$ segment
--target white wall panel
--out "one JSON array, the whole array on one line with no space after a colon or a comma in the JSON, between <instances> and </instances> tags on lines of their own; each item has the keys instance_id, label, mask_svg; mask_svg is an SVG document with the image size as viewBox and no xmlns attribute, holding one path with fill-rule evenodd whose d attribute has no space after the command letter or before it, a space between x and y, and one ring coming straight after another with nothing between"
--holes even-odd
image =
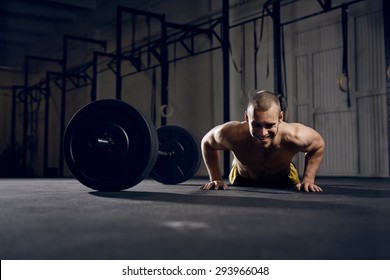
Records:
<instances>
[{"instance_id":1,"label":"white wall panel","mask_svg":"<svg viewBox=\"0 0 390 280\"><path fill-rule=\"evenodd\" d=\"M356 115L350 111L343 111L339 112L314 114L314 121L316 129L322 136L326 144L325 155L318 175L341 175L345 176L357 174L358 166L358 151L357 146L358 144L356 134L357 127L356 126Z\"/></svg>"},{"instance_id":2,"label":"white wall panel","mask_svg":"<svg viewBox=\"0 0 390 280\"><path fill-rule=\"evenodd\" d=\"M384 93L385 87L385 72L384 53L383 26L382 11L368 14L355 18L355 30L356 74L356 88L360 95L380 90Z\"/></svg>"},{"instance_id":3,"label":"white wall panel","mask_svg":"<svg viewBox=\"0 0 390 280\"><path fill-rule=\"evenodd\" d=\"M358 101L359 139L360 171L362 175L369 176L388 176L388 163L387 156L388 152L387 135L386 110L386 94L370 96L359 98Z\"/></svg>"},{"instance_id":4,"label":"white wall panel","mask_svg":"<svg viewBox=\"0 0 390 280\"><path fill-rule=\"evenodd\" d=\"M310 79L308 79L309 74L310 75L308 62L309 64L309 59L308 55L304 55L302 56L298 56L296 60L296 69L297 89L297 93L296 91L297 98L297 102L301 103L302 102L307 102L309 97L309 83Z\"/></svg>"},{"instance_id":5,"label":"white wall panel","mask_svg":"<svg viewBox=\"0 0 390 280\"><path fill-rule=\"evenodd\" d=\"M387 113L385 87L385 69L384 56L383 25L382 12L378 11L357 16L354 21L355 35L354 41L355 45L356 84L357 104L359 127L359 137L360 173L365 176L389 176L388 155L387 118Z\"/></svg>"},{"instance_id":6,"label":"white wall panel","mask_svg":"<svg viewBox=\"0 0 390 280\"><path fill-rule=\"evenodd\" d=\"M337 80L342 71L342 48L335 48L318 52L313 54L313 88L314 92L313 99L314 108L325 108L328 110L334 108L345 108L347 104L347 95L339 90Z\"/></svg>"}]
</instances>

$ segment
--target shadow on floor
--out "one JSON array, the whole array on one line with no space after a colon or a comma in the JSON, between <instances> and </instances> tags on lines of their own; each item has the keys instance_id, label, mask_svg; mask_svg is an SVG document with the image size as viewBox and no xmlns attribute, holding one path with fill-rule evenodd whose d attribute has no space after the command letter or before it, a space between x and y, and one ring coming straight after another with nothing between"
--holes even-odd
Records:
<instances>
[{"instance_id":1,"label":"shadow on floor","mask_svg":"<svg viewBox=\"0 0 390 280\"><path fill-rule=\"evenodd\" d=\"M273 191L268 189L240 188L238 187L232 188L227 191L208 191L200 190L190 193L184 193L140 191L102 192L90 192L90 194L98 197L142 201L153 201L173 203L221 206L238 207L267 208L271 208L300 209L305 210L309 209L324 210L335 210L339 209L353 211L364 208L360 203L344 203L354 197L360 199L390 197L390 192L386 191L378 191L346 188L333 186L321 193L310 193L298 192L294 190L282 190ZM345 198L335 201L334 196L344 196Z\"/></svg>"}]
</instances>

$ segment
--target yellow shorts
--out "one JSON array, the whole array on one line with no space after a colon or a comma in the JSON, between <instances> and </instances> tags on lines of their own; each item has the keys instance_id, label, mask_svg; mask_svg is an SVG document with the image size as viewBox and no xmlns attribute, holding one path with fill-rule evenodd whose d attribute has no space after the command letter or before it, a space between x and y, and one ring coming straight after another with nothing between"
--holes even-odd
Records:
<instances>
[{"instance_id":1,"label":"yellow shorts","mask_svg":"<svg viewBox=\"0 0 390 280\"><path fill-rule=\"evenodd\" d=\"M294 186L300 182L298 172L294 164L290 162L290 170L286 178L282 178L280 181L280 177L276 178L275 179L277 184L281 183L283 180L292 183ZM248 179L244 178L239 175L237 165L233 164L232 168L229 175L229 180L230 184L234 185L238 185L237 179L241 178L240 179L240 181L245 181L249 183L251 181ZM269 178L268 183L272 183L273 178Z\"/></svg>"}]
</instances>

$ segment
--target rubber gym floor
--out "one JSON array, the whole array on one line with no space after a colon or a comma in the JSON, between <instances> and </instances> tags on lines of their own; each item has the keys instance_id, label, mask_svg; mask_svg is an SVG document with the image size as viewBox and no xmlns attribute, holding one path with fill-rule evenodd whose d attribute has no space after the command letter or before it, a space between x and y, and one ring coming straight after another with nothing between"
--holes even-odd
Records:
<instances>
[{"instance_id":1,"label":"rubber gym floor","mask_svg":"<svg viewBox=\"0 0 390 280\"><path fill-rule=\"evenodd\" d=\"M321 193L307 193L284 189L231 187L225 191L207 191L198 189L207 179L197 178L178 185L164 185L152 180L146 179L136 186L121 192L98 192L85 187L73 179L0 179L0 259L58 259L62 260L71 259L168 259L267 259L271 260L302 259L317 260L340 259L390 259L390 184L388 179L338 178L319 178L318 182L325 190Z\"/></svg>"}]
</instances>

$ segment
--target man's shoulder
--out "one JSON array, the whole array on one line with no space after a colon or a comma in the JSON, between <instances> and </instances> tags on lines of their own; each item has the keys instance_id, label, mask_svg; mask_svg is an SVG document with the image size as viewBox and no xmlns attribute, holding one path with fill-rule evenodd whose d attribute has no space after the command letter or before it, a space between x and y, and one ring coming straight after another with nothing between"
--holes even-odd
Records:
<instances>
[{"instance_id":1,"label":"man's shoulder","mask_svg":"<svg viewBox=\"0 0 390 280\"><path fill-rule=\"evenodd\" d=\"M224 125L229 127L230 126L235 127L245 125L246 123L245 121L239 122L241 121L228 121L230 122L226 122Z\"/></svg>"},{"instance_id":2,"label":"man's shoulder","mask_svg":"<svg viewBox=\"0 0 390 280\"><path fill-rule=\"evenodd\" d=\"M303 124L299 123L292 123L282 122L281 124L282 132L286 134L294 135L298 133L303 130L307 129L307 126Z\"/></svg>"},{"instance_id":3,"label":"man's shoulder","mask_svg":"<svg viewBox=\"0 0 390 280\"><path fill-rule=\"evenodd\" d=\"M309 133L312 129L309 127L303 124L299 123L288 123L284 122L281 131L282 141L287 144L290 144L299 146L304 145L310 140L311 134Z\"/></svg>"},{"instance_id":4,"label":"man's shoulder","mask_svg":"<svg viewBox=\"0 0 390 280\"><path fill-rule=\"evenodd\" d=\"M221 131L222 131L227 133L232 132L236 133L237 131L238 130L242 130L247 129L248 126L246 122L233 121L229 121L220 126Z\"/></svg>"},{"instance_id":5,"label":"man's shoulder","mask_svg":"<svg viewBox=\"0 0 390 280\"><path fill-rule=\"evenodd\" d=\"M219 132L221 136L233 142L242 140L242 138L246 138L249 131L247 122L231 121L222 125Z\"/></svg>"}]
</instances>

